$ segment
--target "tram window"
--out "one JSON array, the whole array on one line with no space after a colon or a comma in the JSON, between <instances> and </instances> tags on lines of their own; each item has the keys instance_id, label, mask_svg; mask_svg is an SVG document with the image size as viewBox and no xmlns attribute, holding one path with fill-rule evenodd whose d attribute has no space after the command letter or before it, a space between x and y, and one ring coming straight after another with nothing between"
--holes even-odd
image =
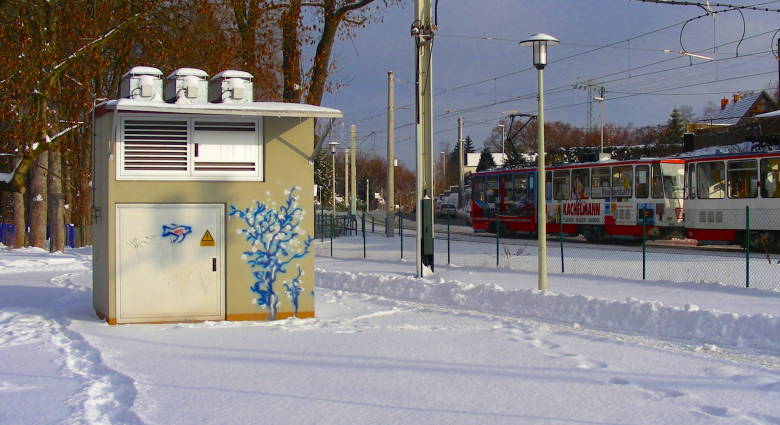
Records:
<instances>
[{"instance_id":1,"label":"tram window","mask_svg":"<svg viewBox=\"0 0 780 425\"><path fill-rule=\"evenodd\" d=\"M484 196L485 192L483 187L485 179L481 177L473 177L471 180L471 199L477 202L484 202L485 200Z\"/></svg>"},{"instance_id":2,"label":"tram window","mask_svg":"<svg viewBox=\"0 0 780 425\"><path fill-rule=\"evenodd\" d=\"M487 186L485 192L485 201L490 204L497 202L498 194L498 176L492 175L494 176L488 176L486 180Z\"/></svg>"},{"instance_id":3,"label":"tram window","mask_svg":"<svg viewBox=\"0 0 780 425\"><path fill-rule=\"evenodd\" d=\"M545 200L550 201L548 200L552 200L552 195L553 193L552 189L553 185L552 174L549 170L545 174Z\"/></svg>"},{"instance_id":4,"label":"tram window","mask_svg":"<svg viewBox=\"0 0 780 425\"><path fill-rule=\"evenodd\" d=\"M664 195L666 199L683 199L684 195L684 165L677 163L662 163L660 166L663 178L663 183Z\"/></svg>"},{"instance_id":5,"label":"tram window","mask_svg":"<svg viewBox=\"0 0 780 425\"><path fill-rule=\"evenodd\" d=\"M632 176L633 168L630 164L626 166L616 166L612 167L612 196L623 198L632 196Z\"/></svg>"},{"instance_id":6,"label":"tram window","mask_svg":"<svg viewBox=\"0 0 780 425\"><path fill-rule=\"evenodd\" d=\"M600 167L598 168L593 168L591 175L591 197L596 198L608 198L610 195L610 171L609 167Z\"/></svg>"},{"instance_id":7,"label":"tram window","mask_svg":"<svg viewBox=\"0 0 780 425\"><path fill-rule=\"evenodd\" d=\"M553 174L553 194L555 200L568 200L570 193L570 170L556 170Z\"/></svg>"},{"instance_id":8,"label":"tram window","mask_svg":"<svg viewBox=\"0 0 780 425\"><path fill-rule=\"evenodd\" d=\"M526 202L528 199L528 174L515 174L514 177L513 189L509 196L509 200L514 203L521 202Z\"/></svg>"},{"instance_id":9,"label":"tram window","mask_svg":"<svg viewBox=\"0 0 780 425\"><path fill-rule=\"evenodd\" d=\"M512 191L512 175L499 175L499 199L506 199L507 193Z\"/></svg>"},{"instance_id":10,"label":"tram window","mask_svg":"<svg viewBox=\"0 0 780 425\"><path fill-rule=\"evenodd\" d=\"M757 166L755 160L743 160L739 161L728 161L728 197L737 199L757 197L758 192L757 177Z\"/></svg>"},{"instance_id":11,"label":"tram window","mask_svg":"<svg viewBox=\"0 0 780 425\"><path fill-rule=\"evenodd\" d=\"M699 199L721 199L725 198L725 167L723 162L705 162L697 165L697 194Z\"/></svg>"},{"instance_id":12,"label":"tram window","mask_svg":"<svg viewBox=\"0 0 780 425\"><path fill-rule=\"evenodd\" d=\"M651 165L651 198L663 198L663 178L660 165L656 163Z\"/></svg>"},{"instance_id":13,"label":"tram window","mask_svg":"<svg viewBox=\"0 0 780 425\"><path fill-rule=\"evenodd\" d=\"M590 190L588 182L590 177L589 174L589 169L576 169L572 171L572 199L588 199L590 192Z\"/></svg>"},{"instance_id":14,"label":"tram window","mask_svg":"<svg viewBox=\"0 0 780 425\"><path fill-rule=\"evenodd\" d=\"M686 193L688 199L695 199L695 181L696 164L692 163L688 164L687 177L687 182Z\"/></svg>"},{"instance_id":15,"label":"tram window","mask_svg":"<svg viewBox=\"0 0 780 425\"><path fill-rule=\"evenodd\" d=\"M780 158L761 159L761 196L765 198L780 198Z\"/></svg>"},{"instance_id":16,"label":"tram window","mask_svg":"<svg viewBox=\"0 0 780 425\"><path fill-rule=\"evenodd\" d=\"M649 194L649 166L645 165L637 165L635 170L636 174L635 187L635 198L647 198Z\"/></svg>"}]
</instances>

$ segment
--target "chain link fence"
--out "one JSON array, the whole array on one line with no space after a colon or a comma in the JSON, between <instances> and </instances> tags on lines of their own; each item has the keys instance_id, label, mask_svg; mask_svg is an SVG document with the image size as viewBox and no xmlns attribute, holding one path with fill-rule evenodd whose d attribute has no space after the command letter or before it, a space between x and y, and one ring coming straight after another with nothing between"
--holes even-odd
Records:
<instances>
[{"instance_id":1,"label":"chain link fence","mask_svg":"<svg viewBox=\"0 0 780 425\"><path fill-rule=\"evenodd\" d=\"M746 208L731 210L686 210L686 234L705 235L709 240L679 239L662 240L644 239L614 239L601 243L588 243L581 236L574 237L548 231L547 250L548 273L599 276L611 278L662 281L685 283L691 282L754 288L780 292L780 239L775 229L780 229L780 210ZM459 267L496 268L536 272L538 267L538 245L535 238L510 237L487 233L475 234L470 227L450 225L446 223L435 224L435 262ZM360 212L353 223L355 227L348 239L332 242L337 245L333 256L347 258L365 258L379 260L405 259L414 261L415 253L414 221L396 216L395 237L387 238L384 234L384 212L365 213ZM319 247L318 254L328 256L331 251L327 236Z\"/></svg>"}]
</instances>

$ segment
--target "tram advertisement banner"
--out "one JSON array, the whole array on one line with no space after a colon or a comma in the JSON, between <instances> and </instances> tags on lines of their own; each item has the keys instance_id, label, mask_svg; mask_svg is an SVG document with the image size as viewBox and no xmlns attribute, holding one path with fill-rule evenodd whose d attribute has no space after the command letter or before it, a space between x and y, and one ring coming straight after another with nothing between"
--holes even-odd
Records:
<instances>
[{"instance_id":1,"label":"tram advertisement banner","mask_svg":"<svg viewBox=\"0 0 780 425\"><path fill-rule=\"evenodd\" d=\"M554 223L558 223L562 220L564 224L604 224L603 206L601 202L591 201L589 202L568 202L548 205L547 212L547 216L548 222Z\"/></svg>"}]
</instances>

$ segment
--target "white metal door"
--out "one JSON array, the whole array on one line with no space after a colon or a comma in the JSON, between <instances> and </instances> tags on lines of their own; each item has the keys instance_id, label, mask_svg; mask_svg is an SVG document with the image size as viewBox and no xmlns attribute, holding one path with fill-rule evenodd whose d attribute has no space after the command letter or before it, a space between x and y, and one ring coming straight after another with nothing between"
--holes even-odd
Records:
<instances>
[{"instance_id":1,"label":"white metal door","mask_svg":"<svg viewBox=\"0 0 780 425\"><path fill-rule=\"evenodd\" d=\"M117 322L137 322L183 320L213 320L224 319L224 204L121 204L117 206L116 273Z\"/></svg>"}]
</instances>

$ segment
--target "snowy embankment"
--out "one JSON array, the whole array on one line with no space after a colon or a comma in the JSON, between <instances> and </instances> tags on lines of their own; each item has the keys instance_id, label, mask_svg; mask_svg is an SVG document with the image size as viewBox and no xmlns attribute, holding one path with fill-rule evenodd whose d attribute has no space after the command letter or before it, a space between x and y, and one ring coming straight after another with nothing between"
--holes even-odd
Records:
<instances>
[{"instance_id":1,"label":"snowy embankment","mask_svg":"<svg viewBox=\"0 0 780 425\"><path fill-rule=\"evenodd\" d=\"M438 278L434 280L374 273L332 271L319 268L317 272L317 285L326 288L364 293L478 311L488 313L531 318L583 326L598 329L640 334L660 338L688 341L692 343L775 351L780 351L780 317L762 313L746 315L701 309L696 305L688 304L683 308L668 306L659 301L649 302L631 298L619 301L580 295L570 295L550 292L544 293L534 290L506 290L494 284L472 284Z\"/></svg>"}]
</instances>

